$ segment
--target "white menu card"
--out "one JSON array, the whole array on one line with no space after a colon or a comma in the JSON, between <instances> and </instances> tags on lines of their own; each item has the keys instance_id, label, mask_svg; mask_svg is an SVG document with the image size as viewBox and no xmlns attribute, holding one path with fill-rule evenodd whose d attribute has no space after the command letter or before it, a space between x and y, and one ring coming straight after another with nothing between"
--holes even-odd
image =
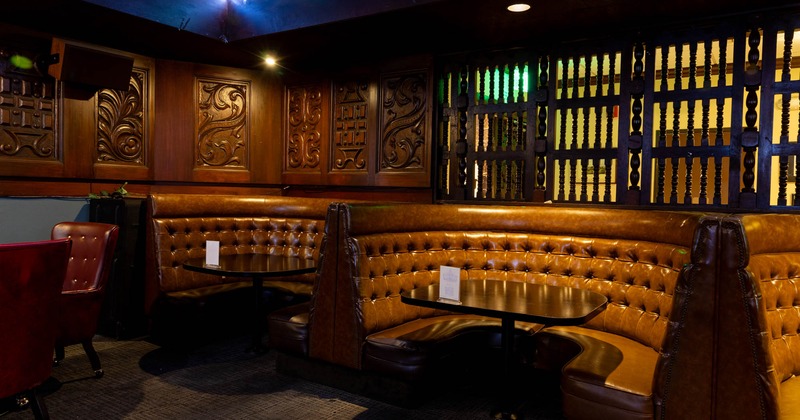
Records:
<instances>
[{"instance_id":1,"label":"white menu card","mask_svg":"<svg viewBox=\"0 0 800 420\"><path fill-rule=\"evenodd\" d=\"M439 300L444 301L449 303L460 304L460 267L440 266Z\"/></svg>"},{"instance_id":2,"label":"white menu card","mask_svg":"<svg viewBox=\"0 0 800 420\"><path fill-rule=\"evenodd\" d=\"M219 252L220 246L219 241L215 241L208 240L206 243L206 256L205 265L208 266L219 267Z\"/></svg>"}]
</instances>

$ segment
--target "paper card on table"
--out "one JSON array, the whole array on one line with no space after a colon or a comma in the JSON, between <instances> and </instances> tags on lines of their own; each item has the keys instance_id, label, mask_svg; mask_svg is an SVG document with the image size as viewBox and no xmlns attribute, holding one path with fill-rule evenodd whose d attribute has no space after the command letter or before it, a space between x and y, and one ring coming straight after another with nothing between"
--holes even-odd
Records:
<instances>
[{"instance_id":1,"label":"paper card on table","mask_svg":"<svg viewBox=\"0 0 800 420\"><path fill-rule=\"evenodd\" d=\"M460 303L460 268L445 266L440 266L439 300L444 300L455 303Z\"/></svg>"},{"instance_id":2,"label":"paper card on table","mask_svg":"<svg viewBox=\"0 0 800 420\"><path fill-rule=\"evenodd\" d=\"M219 247L220 249L219 241L214 241L208 240L210 241L206 241L206 256L205 265L210 266L219 266Z\"/></svg>"}]
</instances>

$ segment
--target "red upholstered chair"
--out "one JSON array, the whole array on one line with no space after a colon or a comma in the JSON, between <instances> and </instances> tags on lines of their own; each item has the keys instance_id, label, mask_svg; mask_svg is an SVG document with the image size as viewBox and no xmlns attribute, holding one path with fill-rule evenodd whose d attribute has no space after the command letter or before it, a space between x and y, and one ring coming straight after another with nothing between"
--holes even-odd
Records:
<instances>
[{"instance_id":1,"label":"red upholstered chair","mask_svg":"<svg viewBox=\"0 0 800 420\"><path fill-rule=\"evenodd\" d=\"M118 226L111 224L88 222L61 222L52 227L51 239L72 238L72 249L59 303L59 321L56 335L54 364L57 365L64 359L64 346L81 343L97 378L102 377L103 373L99 358L91 342L96 332L107 281L112 267L119 230Z\"/></svg>"},{"instance_id":2,"label":"red upholstered chair","mask_svg":"<svg viewBox=\"0 0 800 420\"><path fill-rule=\"evenodd\" d=\"M0 400L16 397L19 403L29 400L36 419L49 418L44 401L38 394L38 387L50 376L52 368L52 351L55 340L55 325L57 305L70 250L70 240L59 240L6 244L0 245L0 330Z\"/></svg>"}]
</instances>

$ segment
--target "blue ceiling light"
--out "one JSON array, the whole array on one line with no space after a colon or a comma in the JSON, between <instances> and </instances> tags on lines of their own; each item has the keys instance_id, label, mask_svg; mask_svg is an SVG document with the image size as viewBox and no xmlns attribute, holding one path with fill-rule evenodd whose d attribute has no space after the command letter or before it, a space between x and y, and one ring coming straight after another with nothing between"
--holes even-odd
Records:
<instances>
[{"instance_id":1,"label":"blue ceiling light","mask_svg":"<svg viewBox=\"0 0 800 420\"><path fill-rule=\"evenodd\" d=\"M443 0L387 0L375 1L353 0L236 0L201 1L195 0L83 0L89 3L174 27L178 29L229 42L292 30L374 15L391 11L437 2Z\"/></svg>"}]
</instances>

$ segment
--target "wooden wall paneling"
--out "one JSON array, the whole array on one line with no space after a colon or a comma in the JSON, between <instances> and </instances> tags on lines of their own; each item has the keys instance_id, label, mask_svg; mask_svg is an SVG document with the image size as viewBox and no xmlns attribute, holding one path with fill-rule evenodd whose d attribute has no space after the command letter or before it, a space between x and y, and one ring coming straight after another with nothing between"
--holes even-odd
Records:
<instances>
[{"instance_id":1,"label":"wooden wall paneling","mask_svg":"<svg viewBox=\"0 0 800 420\"><path fill-rule=\"evenodd\" d=\"M202 184L157 184L150 187L148 192L155 193L172 193L201 194L210 195L214 194L231 195L281 195L282 191L281 188L266 186L245 185L230 183L219 184L207 183Z\"/></svg>"},{"instance_id":2,"label":"wooden wall paneling","mask_svg":"<svg viewBox=\"0 0 800 420\"><path fill-rule=\"evenodd\" d=\"M162 182L179 181L191 181L194 158L194 102L193 89L194 79L193 70L195 66L191 63L162 60L156 60L156 66L158 70L155 74L154 95L155 107L153 149L153 178Z\"/></svg>"},{"instance_id":3,"label":"wooden wall paneling","mask_svg":"<svg viewBox=\"0 0 800 420\"><path fill-rule=\"evenodd\" d=\"M376 133L376 118L378 107L376 87L369 76L355 76L334 81L332 87L332 114L329 155L326 168L328 173L327 182L336 185L371 185L374 174L374 156Z\"/></svg>"},{"instance_id":4,"label":"wooden wall paneling","mask_svg":"<svg viewBox=\"0 0 800 420\"><path fill-rule=\"evenodd\" d=\"M195 75L195 120L193 177L194 181L231 182L246 182L250 180L250 123L249 119L250 109L251 84L249 80L235 80L210 76Z\"/></svg>"},{"instance_id":5,"label":"wooden wall paneling","mask_svg":"<svg viewBox=\"0 0 800 420\"><path fill-rule=\"evenodd\" d=\"M193 171L193 180L203 182L252 182L251 172L253 155L252 144L252 94L254 73L247 70L205 65L196 65L194 71L194 100Z\"/></svg>"},{"instance_id":6,"label":"wooden wall paneling","mask_svg":"<svg viewBox=\"0 0 800 420\"><path fill-rule=\"evenodd\" d=\"M283 137L281 136L283 120L283 83L279 75L269 69L262 71L255 70L252 80L251 111L250 115L251 125L251 165L250 169L252 181L272 185L277 185L281 184L283 154Z\"/></svg>"},{"instance_id":7,"label":"wooden wall paneling","mask_svg":"<svg viewBox=\"0 0 800 420\"><path fill-rule=\"evenodd\" d=\"M48 50L49 46L44 44L38 45L34 42L29 46L14 46L2 45L2 60L0 60L0 175L12 176L57 177L65 175L63 142L60 134L59 101L55 81L48 76L42 74L33 67L26 67L24 63L14 64L13 58L31 60L39 54Z\"/></svg>"},{"instance_id":8,"label":"wooden wall paneling","mask_svg":"<svg viewBox=\"0 0 800 420\"><path fill-rule=\"evenodd\" d=\"M383 73L379 81L380 99L379 131L376 147L377 156L374 162L376 172L374 185L404 187L431 187L432 144L434 140L432 129L431 105L434 101L433 97L432 78L430 67L417 70Z\"/></svg>"},{"instance_id":9,"label":"wooden wall paneling","mask_svg":"<svg viewBox=\"0 0 800 420\"><path fill-rule=\"evenodd\" d=\"M343 186L336 188L317 186L301 186L293 186L284 189L282 195L296 197L315 197L336 199L343 200L364 200L378 202L384 201L389 202L402 202L433 203L433 191L429 188L394 188L359 186Z\"/></svg>"},{"instance_id":10,"label":"wooden wall paneling","mask_svg":"<svg viewBox=\"0 0 800 420\"><path fill-rule=\"evenodd\" d=\"M58 196L67 197L71 196L86 197L90 191L89 184L82 182L65 182L58 178L53 178L53 180L41 180L33 181L20 175L19 177L4 179L0 180L0 197L35 197Z\"/></svg>"},{"instance_id":11,"label":"wooden wall paneling","mask_svg":"<svg viewBox=\"0 0 800 420\"><path fill-rule=\"evenodd\" d=\"M90 97L86 99L76 99L68 98L62 95L61 99L62 107L61 120L62 124L61 139L63 146L64 172L61 176L73 178L92 178L92 165L95 143L97 122L96 113L96 97ZM60 90L66 89L66 82L59 82Z\"/></svg>"},{"instance_id":12,"label":"wooden wall paneling","mask_svg":"<svg viewBox=\"0 0 800 420\"><path fill-rule=\"evenodd\" d=\"M102 89L97 94L97 127L93 161L94 177L100 179L117 179L125 181L136 180L148 180L152 178L154 119L154 79L155 67L154 60L143 57L135 57L133 70L130 79L129 89L125 91L110 89Z\"/></svg>"},{"instance_id":13,"label":"wooden wall paneling","mask_svg":"<svg viewBox=\"0 0 800 420\"><path fill-rule=\"evenodd\" d=\"M317 82L300 85L291 85L286 88L285 103L286 115L284 119L284 146L282 183L289 184L324 185L328 183L326 169L328 165L327 158L330 141L331 95L330 81L322 80Z\"/></svg>"}]
</instances>

